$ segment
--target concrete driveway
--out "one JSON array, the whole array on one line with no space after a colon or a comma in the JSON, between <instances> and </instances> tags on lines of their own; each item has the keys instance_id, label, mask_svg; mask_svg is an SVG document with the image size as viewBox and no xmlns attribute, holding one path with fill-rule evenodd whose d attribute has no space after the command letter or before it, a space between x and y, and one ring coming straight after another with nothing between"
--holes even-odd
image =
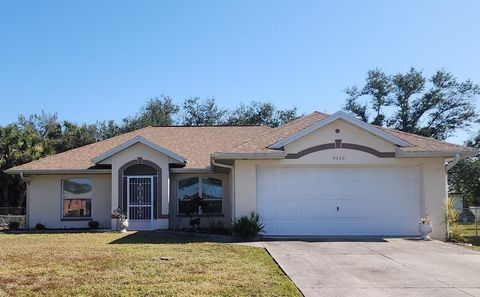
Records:
<instances>
[{"instance_id":1,"label":"concrete driveway","mask_svg":"<svg viewBox=\"0 0 480 297\"><path fill-rule=\"evenodd\" d=\"M431 297L450 296L480 296L480 252L473 251L466 248L437 241L428 242L409 239L397 239L377 239L370 241L333 241L327 242L281 241L263 242L263 245L287 274L295 283L305 296L400 296L404 297L413 296L427 296Z\"/></svg>"}]
</instances>

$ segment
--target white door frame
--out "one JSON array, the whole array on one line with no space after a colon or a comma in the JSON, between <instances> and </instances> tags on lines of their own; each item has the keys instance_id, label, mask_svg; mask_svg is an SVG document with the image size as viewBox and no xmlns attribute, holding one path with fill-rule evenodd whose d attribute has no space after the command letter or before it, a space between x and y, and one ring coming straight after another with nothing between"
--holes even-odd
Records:
<instances>
[{"instance_id":1,"label":"white door frame","mask_svg":"<svg viewBox=\"0 0 480 297\"><path fill-rule=\"evenodd\" d=\"M150 205L132 205L132 207L144 207L149 206L151 210L151 218L148 220L147 219L141 220L131 220L133 221L153 221L154 217L153 218L154 210L154 201L155 197L154 192L154 186L153 184L154 180L154 176L146 175L148 176L141 176L135 175L137 176L127 176L127 217L130 221L130 215L129 217L130 211L130 179L135 178L139 178L150 179L151 194L150 201Z\"/></svg>"}]
</instances>

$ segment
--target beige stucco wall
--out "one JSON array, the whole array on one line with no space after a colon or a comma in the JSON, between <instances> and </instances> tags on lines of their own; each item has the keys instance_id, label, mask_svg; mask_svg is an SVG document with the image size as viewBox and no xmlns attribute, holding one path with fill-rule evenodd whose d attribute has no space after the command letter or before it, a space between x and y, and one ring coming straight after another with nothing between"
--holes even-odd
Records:
<instances>
[{"instance_id":1,"label":"beige stucco wall","mask_svg":"<svg viewBox=\"0 0 480 297\"><path fill-rule=\"evenodd\" d=\"M190 223L190 218L182 214L178 214L178 200L176 192L178 185L178 181L185 178L194 177L213 177L222 180L223 190L223 204L222 202L223 211L223 215L200 216L200 227L204 228L213 227L228 227L231 222L230 187L230 181L229 174L222 173L200 174L194 174L186 173L184 174L171 174L171 180L170 191L172 203L170 205L170 228L176 229L191 228Z\"/></svg>"},{"instance_id":2,"label":"beige stucco wall","mask_svg":"<svg viewBox=\"0 0 480 297\"><path fill-rule=\"evenodd\" d=\"M37 223L42 223L48 228L88 228L88 221L61 221L62 213L61 180L68 178L86 178L92 180L92 219L100 222L100 228L110 228L110 201L111 193L110 174L90 174L88 175L39 175L29 176L30 181L27 196L28 203L27 212L29 228L34 228Z\"/></svg>"},{"instance_id":3,"label":"beige stucco wall","mask_svg":"<svg viewBox=\"0 0 480 297\"><path fill-rule=\"evenodd\" d=\"M138 143L116 154L101 163L106 164L111 164L112 168L111 181L111 212L117 208L118 208L118 170L125 164L140 157L154 163L162 169L162 203L161 201L162 209L162 216L166 216L153 221L147 226L142 227L146 229L168 228L169 200L168 201L169 193L169 162L175 162L167 156L141 143ZM116 229L116 220L111 220L112 229ZM133 225L131 227L136 228Z\"/></svg>"},{"instance_id":4,"label":"beige stucco wall","mask_svg":"<svg viewBox=\"0 0 480 297\"><path fill-rule=\"evenodd\" d=\"M444 239L446 226L443 224L444 204L447 194L445 163L444 158L407 158L403 159L389 158L380 158L364 152L345 149L330 149L309 154L299 159L279 160L235 160L235 218L256 210L256 174L258 166L343 166L347 167L376 166L421 166L421 180L421 213L428 213L434 225L434 230L432 237L439 239ZM347 142L368 146L383 152L395 152L395 147L381 139L355 127L341 120L338 120L284 147L287 153L296 153L304 149L317 145L334 142L335 138ZM341 129L339 134L334 132L336 128Z\"/></svg>"}]
</instances>

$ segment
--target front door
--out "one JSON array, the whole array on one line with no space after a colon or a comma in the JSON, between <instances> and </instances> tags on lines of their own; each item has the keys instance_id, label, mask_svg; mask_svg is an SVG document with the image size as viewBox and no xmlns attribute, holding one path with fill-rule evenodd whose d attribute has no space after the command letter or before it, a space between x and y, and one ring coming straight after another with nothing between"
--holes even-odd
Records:
<instances>
[{"instance_id":1,"label":"front door","mask_svg":"<svg viewBox=\"0 0 480 297\"><path fill-rule=\"evenodd\" d=\"M128 203L127 212L129 220L138 221L153 220L153 177L151 176L147 177L143 176L128 176L127 201Z\"/></svg>"}]
</instances>

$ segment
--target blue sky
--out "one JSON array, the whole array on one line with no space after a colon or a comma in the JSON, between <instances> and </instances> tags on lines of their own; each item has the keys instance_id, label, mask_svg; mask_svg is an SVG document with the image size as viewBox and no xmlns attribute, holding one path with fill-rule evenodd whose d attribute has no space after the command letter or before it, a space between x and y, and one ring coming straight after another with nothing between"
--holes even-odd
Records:
<instances>
[{"instance_id":1,"label":"blue sky","mask_svg":"<svg viewBox=\"0 0 480 297\"><path fill-rule=\"evenodd\" d=\"M171 96L179 103L189 96L215 97L221 106L230 107L253 100L268 100L283 108L297 106L304 114L315 110L333 112L340 109L345 99L343 88L362 84L367 70L377 67L391 73L404 72L413 66L429 74L443 67L463 79L469 78L480 83L479 1L163 1L0 1L0 125L14 121L18 115L45 111L58 113L60 118L81 122L112 119L117 120L134 113L149 98L163 94ZM449 141L461 142L470 135L470 131L463 131Z\"/></svg>"}]
</instances>

